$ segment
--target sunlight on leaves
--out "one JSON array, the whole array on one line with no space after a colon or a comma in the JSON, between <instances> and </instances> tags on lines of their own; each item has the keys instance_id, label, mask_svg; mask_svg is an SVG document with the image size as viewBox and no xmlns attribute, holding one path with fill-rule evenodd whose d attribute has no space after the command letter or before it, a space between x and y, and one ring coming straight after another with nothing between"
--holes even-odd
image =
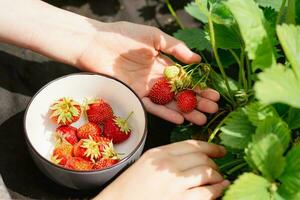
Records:
<instances>
[{"instance_id":1,"label":"sunlight on leaves","mask_svg":"<svg viewBox=\"0 0 300 200\"><path fill-rule=\"evenodd\" d=\"M300 108L300 82L295 76L291 69L287 68L280 64L271 67L267 69L263 72L258 75L259 81L255 84L254 88L256 96L260 101L266 104L279 103L284 103L297 108Z\"/></svg>"},{"instance_id":2,"label":"sunlight on leaves","mask_svg":"<svg viewBox=\"0 0 300 200\"><path fill-rule=\"evenodd\" d=\"M245 49L250 59L253 60L252 64L253 72L257 69L262 69L267 68L271 66L275 63L275 58L274 49L272 45L272 41L270 41L269 36L264 26L265 20L264 16L262 11L253 0L242 1L238 0L228 0L225 4L232 13L234 17L237 22L243 39L245 44Z\"/></svg>"},{"instance_id":3,"label":"sunlight on leaves","mask_svg":"<svg viewBox=\"0 0 300 200\"><path fill-rule=\"evenodd\" d=\"M251 137L254 132L255 132L255 128L248 119L247 113L245 108L241 108L233 112L231 112L229 116L225 122L225 126L222 127L221 130L222 131L220 135L221 141L221 143L232 148L239 149L243 149L247 146L249 141L251 141Z\"/></svg>"},{"instance_id":4,"label":"sunlight on leaves","mask_svg":"<svg viewBox=\"0 0 300 200\"><path fill-rule=\"evenodd\" d=\"M252 173L244 173L243 175L239 176L239 177L230 187L223 198L223 200L271 200L271 194L269 193L269 189L271 185L271 183L267 180L264 178L256 175Z\"/></svg>"}]
</instances>

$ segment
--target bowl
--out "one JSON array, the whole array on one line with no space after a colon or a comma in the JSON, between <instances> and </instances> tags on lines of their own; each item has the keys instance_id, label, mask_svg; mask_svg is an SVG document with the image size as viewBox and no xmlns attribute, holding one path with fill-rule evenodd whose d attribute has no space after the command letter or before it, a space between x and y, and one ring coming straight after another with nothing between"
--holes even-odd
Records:
<instances>
[{"instance_id":1,"label":"bowl","mask_svg":"<svg viewBox=\"0 0 300 200\"><path fill-rule=\"evenodd\" d=\"M77 73L61 77L50 82L37 92L29 103L25 113L24 119L25 139L30 153L35 163L42 172L51 179L60 184L75 189L89 189L98 187L104 184L113 178L123 169L139 158L142 152L145 143L147 132L147 121L145 108L136 93L124 83L112 77L106 75L90 73ZM121 156L121 160L116 164L110 167L100 170L82 171L70 170L54 164L49 160L55 144L53 134L57 126L49 118L49 106L56 100L62 97L70 97L79 102L83 102L84 98L101 97L111 105L116 115L125 117L132 111L134 112L128 121L132 130L131 136L124 142L114 146L116 150ZM71 125L77 127L84 123L85 119L82 115L80 120Z\"/></svg>"}]
</instances>

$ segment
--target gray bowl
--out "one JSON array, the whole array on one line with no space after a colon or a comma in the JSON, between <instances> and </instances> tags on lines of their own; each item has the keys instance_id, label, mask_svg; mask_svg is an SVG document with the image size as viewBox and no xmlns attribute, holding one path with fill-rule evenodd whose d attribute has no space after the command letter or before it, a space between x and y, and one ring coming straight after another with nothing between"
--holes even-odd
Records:
<instances>
[{"instance_id":1,"label":"gray bowl","mask_svg":"<svg viewBox=\"0 0 300 200\"><path fill-rule=\"evenodd\" d=\"M41 171L51 179L60 184L75 189L89 189L98 187L106 183L114 177L124 168L139 158L143 150L147 134L147 121L145 108L135 92L122 82L111 77L105 75L89 73L77 73L58 78L47 84L35 94L28 106L25 113L24 120L25 137L28 148L34 161ZM129 120L132 129L132 133L128 140L118 145L115 145L116 151L122 155L120 162L110 167L101 170L81 171L66 169L54 164L49 160L55 143L53 133L57 126L49 118L49 107L53 102L62 97L71 97L81 103L85 97L101 97L110 103L116 115L126 117L132 110L134 113ZM72 125L78 127L87 121L82 116L80 120Z\"/></svg>"}]
</instances>

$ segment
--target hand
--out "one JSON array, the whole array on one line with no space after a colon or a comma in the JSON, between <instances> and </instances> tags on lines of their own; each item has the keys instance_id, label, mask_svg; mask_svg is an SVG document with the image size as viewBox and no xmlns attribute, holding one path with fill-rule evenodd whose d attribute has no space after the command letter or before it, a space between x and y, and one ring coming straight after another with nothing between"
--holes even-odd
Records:
<instances>
[{"instance_id":1,"label":"hand","mask_svg":"<svg viewBox=\"0 0 300 200\"><path fill-rule=\"evenodd\" d=\"M218 170L216 165L210 157L215 158L224 156L226 152L224 148L217 145L199 141L191 140L185 141L164 146L147 151L141 158L112 183L101 193L95 199L107 200L111 199L128 200L151 200L155 199L170 200L180 200L184 199L191 200L208 200L215 199L222 195L224 189L229 186L229 181L223 179Z\"/></svg>"},{"instance_id":2,"label":"hand","mask_svg":"<svg viewBox=\"0 0 300 200\"><path fill-rule=\"evenodd\" d=\"M27 48L60 61L73 65L84 70L99 72L113 76L121 80L126 83L135 90L144 103L148 111L167 120L179 124L183 122L184 118L196 124L201 125L206 122L206 116L201 112L213 113L218 110L218 105L214 102L219 99L219 94L215 91L210 89L205 91L197 91L199 100L198 109L187 114L183 114L178 111L174 102L164 106L154 104L147 97L149 90L157 78L161 77L165 66L172 64L172 62L168 57L164 56L161 52L175 57L184 63L193 63L200 62L200 56L192 52L181 42L156 28L148 26L134 24L126 22L108 23L104 23L97 21L54 7L42 1L34 0L11 0L9 1L0 1L0 8L6 8L1 10L0 15L0 41L6 42Z\"/></svg>"},{"instance_id":3,"label":"hand","mask_svg":"<svg viewBox=\"0 0 300 200\"><path fill-rule=\"evenodd\" d=\"M194 53L187 48L185 44L174 38L153 27L124 22L120 22L107 24L93 22L93 25L99 29L89 44L81 54L77 64L85 70L104 73L117 78L128 84L132 88L133 88L144 103L148 111L169 121L179 124L183 123L184 118L196 124L201 125L206 124L206 116L200 112L215 113L218 109L218 105L214 102L219 100L219 93L211 89L203 91L197 90L198 98L198 109L187 114L181 113L177 110L176 104L174 101L165 106L155 104L151 102L147 95L155 80L162 76L164 68L174 62L160 52L163 52L172 56L185 63L193 63L200 62L200 56Z\"/></svg>"}]
</instances>

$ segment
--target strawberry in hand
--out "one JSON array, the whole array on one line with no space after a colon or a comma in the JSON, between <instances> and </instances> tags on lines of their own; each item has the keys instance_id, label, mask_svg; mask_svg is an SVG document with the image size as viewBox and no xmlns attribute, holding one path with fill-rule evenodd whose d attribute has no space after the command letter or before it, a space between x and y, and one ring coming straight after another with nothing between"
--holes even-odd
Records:
<instances>
[{"instance_id":1,"label":"strawberry in hand","mask_svg":"<svg viewBox=\"0 0 300 200\"><path fill-rule=\"evenodd\" d=\"M112 140L113 143L116 144L120 143L128 139L131 134L131 130L127 121L131 116L134 113L132 112L131 112L126 119L124 119L120 117L115 117L110 119L104 124L103 133L104 136Z\"/></svg>"},{"instance_id":2,"label":"strawberry in hand","mask_svg":"<svg viewBox=\"0 0 300 200\"><path fill-rule=\"evenodd\" d=\"M187 113L193 111L197 106L197 102L196 93L192 90L186 90L188 89L181 91L176 95L177 107L179 110L185 113Z\"/></svg>"},{"instance_id":3,"label":"strawberry in hand","mask_svg":"<svg viewBox=\"0 0 300 200\"><path fill-rule=\"evenodd\" d=\"M71 124L75 122L80 118L81 112L81 108L80 104L74 101L73 99L64 97L53 103L51 107L50 108L50 117L56 124L61 125L67 125Z\"/></svg>"},{"instance_id":4,"label":"strawberry in hand","mask_svg":"<svg viewBox=\"0 0 300 200\"><path fill-rule=\"evenodd\" d=\"M148 96L151 100L152 102L160 105L164 105L172 101L174 97L175 94L171 84L170 83L166 78L161 78L154 84L149 93Z\"/></svg>"},{"instance_id":5,"label":"strawberry in hand","mask_svg":"<svg viewBox=\"0 0 300 200\"><path fill-rule=\"evenodd\" d=\"M73 145L78 142L77 133L77 129L75 127L67 125L62 125L57 128L55 134L55 138L57 143L67 142Z\"/></svg>"},{"instance_id":6,"label":"strawberry in hand","mask_svg":"<svg viewBox=\"0 0 300 200\"><path fill-rule=\"evenodd\" d=\"M87 100L85 103L85 109L87 117L89 122L94 122L92 123L100 124L104 123L108 119L113 117L113 111L110 105L102 99L98 98L100 99L91 100Z\"/></svg>"}]
</instances>

